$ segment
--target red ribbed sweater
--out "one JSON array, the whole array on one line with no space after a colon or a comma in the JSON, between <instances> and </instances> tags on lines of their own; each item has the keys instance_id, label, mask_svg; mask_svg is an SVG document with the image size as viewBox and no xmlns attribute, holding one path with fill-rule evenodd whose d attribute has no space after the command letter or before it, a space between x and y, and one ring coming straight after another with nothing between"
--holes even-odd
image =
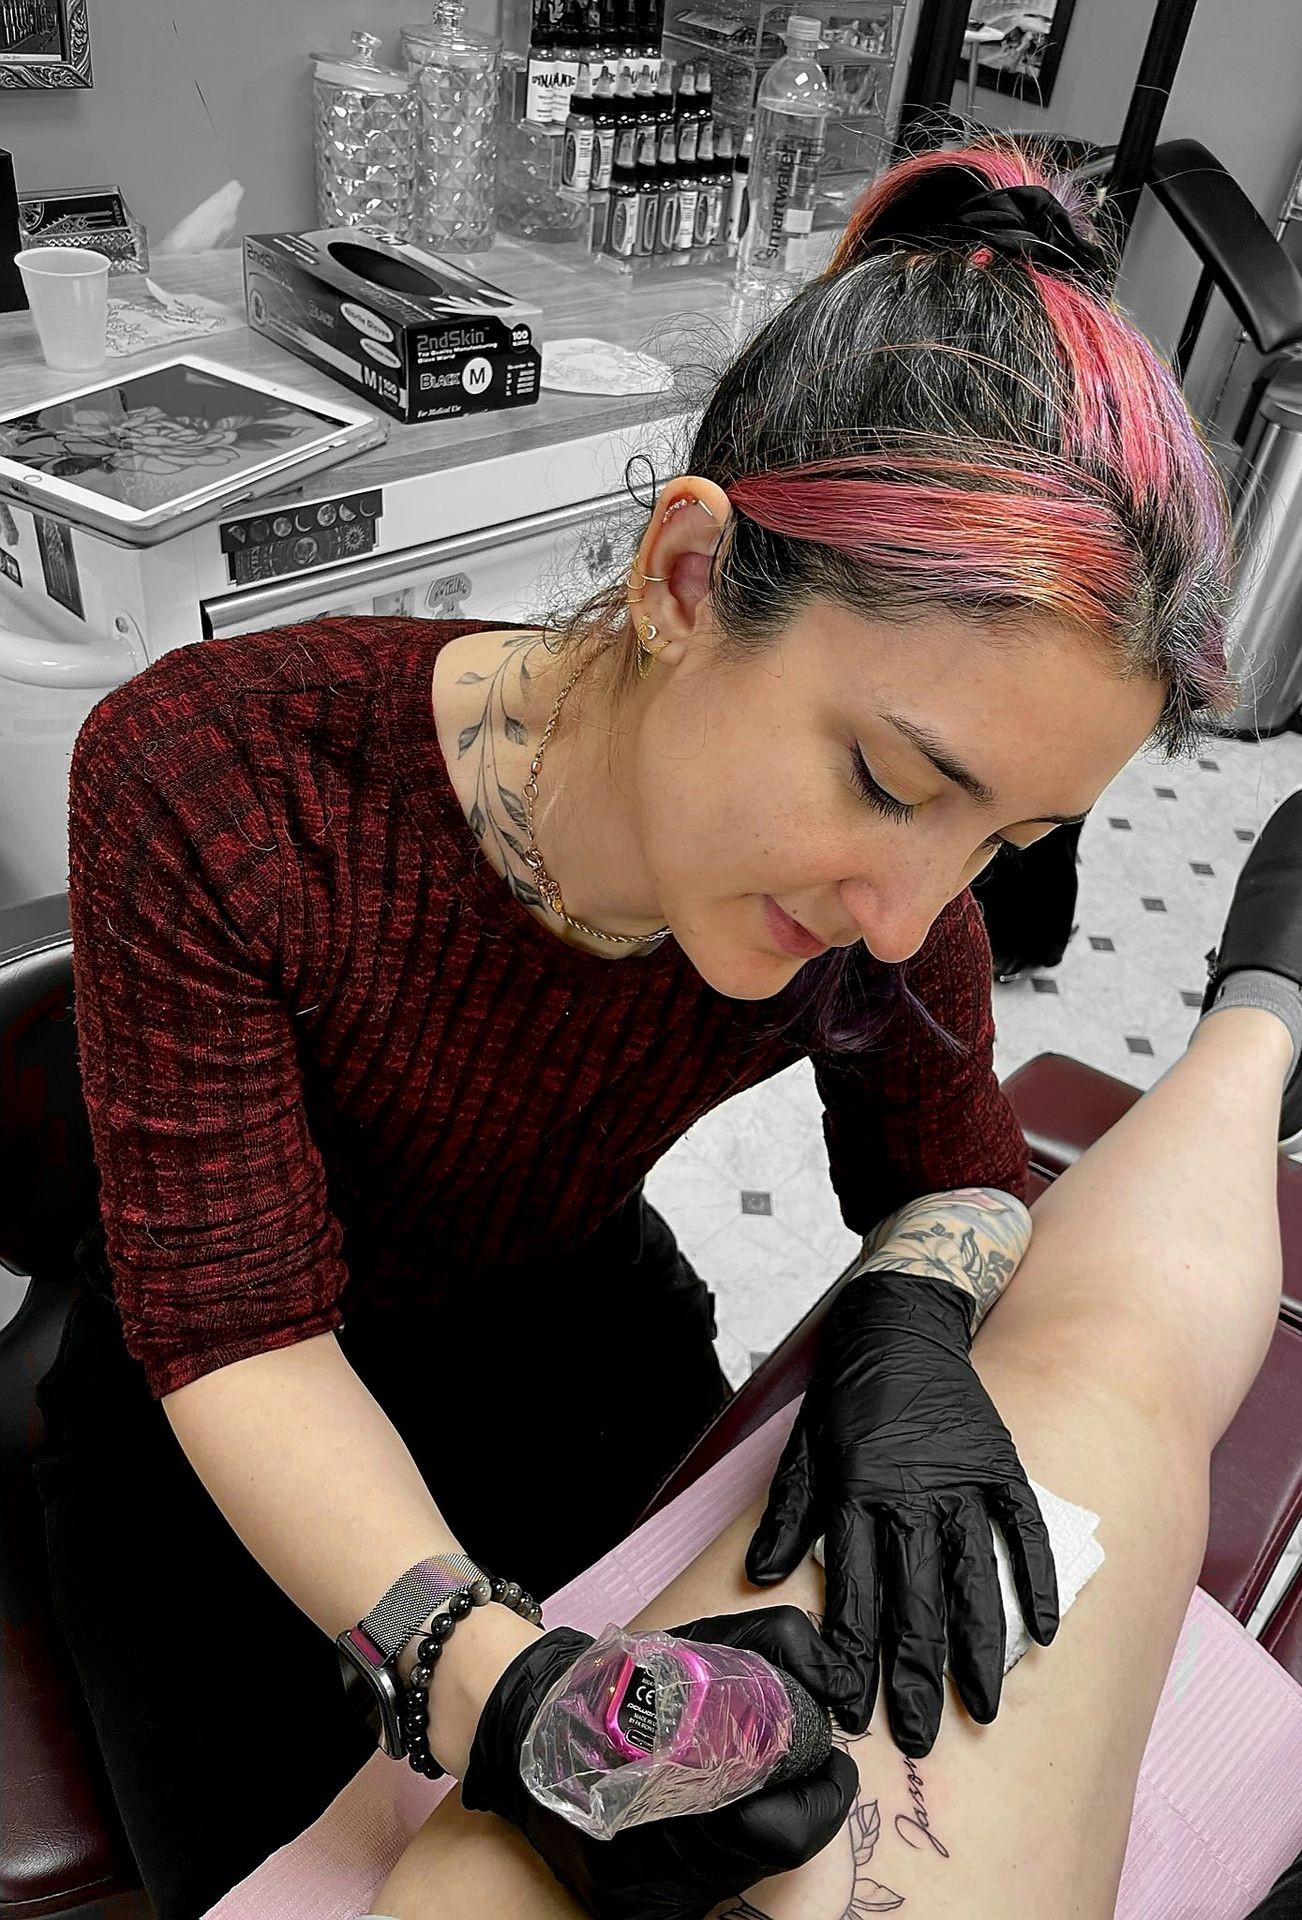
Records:
<instances>
[{"instance_id":1,"label":"red ribbed sweater","mask_svg":"<svg viewBox=\"0 0 1302 1920\"><path fill-rule=\"evenodd\" d=\"M432 663L445 640L498 623L337 618L176 649L105 697L80 730L70 781L70 893L79 1042L112 1282L128 1346L158 1398L215 1368L340 1327L347 1313L468 1284L478 1263L505 1264L579 1245L700 1115L802 1057L793 1039L757 1035L772 1006L726 999L704 983L671 939L647 956L614 962L563 943L522 909L480 853L441 758L431 705ZM813 1055L834 1187L847 1225L860 1235L905 1198L968 1183L1028 1193L1025 1142L993 1076L989 949L979 910L967 892L944 913L906 974L915 993L971 1051L959 1061L907 1013L862 1057Z\"/></svg>"}]
</instances>

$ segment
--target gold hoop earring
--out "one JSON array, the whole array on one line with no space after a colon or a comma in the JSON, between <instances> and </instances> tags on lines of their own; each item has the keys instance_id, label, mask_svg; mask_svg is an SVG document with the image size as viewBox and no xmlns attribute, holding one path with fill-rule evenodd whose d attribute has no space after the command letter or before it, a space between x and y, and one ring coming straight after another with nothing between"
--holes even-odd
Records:
<instances>
[{"instance_id":1,"label":"gold hoop earring","mask_svg":"<svg viewBox=\"0 0 1302 1920\"><path fill-rule=\"evenodd\" d=\"M651 649L647 643L657 637L658 629L653 622L644 620L636 622L635 629L637 646L636 655L636 669L639 679L646 679L659 649Z\"/></svg>"},{"instance_id":2,"label":"gold hoop earring","mask_svg":"<svg viewBox=\"0 0 1302 1920\"><path fill-rule=\"evenodd\" d=\"M637 574L646 582L666 583L668 576L653 576L645 573L634 564L629 571ZM629 594L630 600L640 601L644 596L644 591L636 595Z\"/></svg>"},{"instance_id":3,"label":"gold hoop earring","mask_svg":"<svg viewBox=\"0 0 1302 1920\"><path fill-rule=\"evenodd\" d=\"M698 498L684 496L670 507L664 518L666 522L680 508L691 505L702 508L713 519L717 520L715 513L704 501ZM654 576L646 573L635 563L629 571L636 574L646 583L654 582L663 584L667 582L668 576ZM639 600L645 597L643 593L629 597Z\"/></svg>"}]
</instances>

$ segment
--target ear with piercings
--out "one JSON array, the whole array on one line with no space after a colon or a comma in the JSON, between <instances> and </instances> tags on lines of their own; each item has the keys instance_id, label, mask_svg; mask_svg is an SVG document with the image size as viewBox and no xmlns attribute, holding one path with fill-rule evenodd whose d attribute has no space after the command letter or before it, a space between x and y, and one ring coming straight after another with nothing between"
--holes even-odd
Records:
<instances>
[{"instance_id":1,"label":"ear with piercings","mask_svg":"<svg viewBox=\"0 0 1302 1920\"><path fill-rule=\"evenodd\" d=\"M634 631L638 637L638 679L644 681L660 648L650 646L659 631L654 620L634 620ZM693 493L686 493L665 511L661 526L665 526L680 507L703 507L713 521L719 516ZM653 580L662 586L668 579L668 574L644 574L639 565L629 569L644 583L640 593L628 595L628 601L639 601L646 591L645 582Z\"/></svg>"}]
</instances>

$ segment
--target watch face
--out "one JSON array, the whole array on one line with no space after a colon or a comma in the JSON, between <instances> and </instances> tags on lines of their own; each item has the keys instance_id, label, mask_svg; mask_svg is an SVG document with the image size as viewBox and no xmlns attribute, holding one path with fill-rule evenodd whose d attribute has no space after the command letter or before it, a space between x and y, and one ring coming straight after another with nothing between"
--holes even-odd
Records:
<instances>
[{"instance_id":1,"label":"watch face","mask_svg":"<svg viewBox=\"0 0 1302 1920\"><path fill-rule=\"evenodd\" d=\"M379 1700L374 1688L355 1666L344 1662L343 1667L345 1694L354 1711L364 1720L378 1744L381 1738L382 1728Z\"/></svg>"},{"instance_id":2,"label":"watch face","mask_svg":"<svg viewBox=\"0 0 1302 1920\"><path fill-rule=\"evenodd\" d=\"M345 1643L336 1642L345 1694L353 1709L369 1728L376 1744L392 1755L401 1756L402 1750L397 1715L397 1692L392 1675L385 1669L374 1670L364 1664L359 1656Z\"/></svg>"}]
</instances>

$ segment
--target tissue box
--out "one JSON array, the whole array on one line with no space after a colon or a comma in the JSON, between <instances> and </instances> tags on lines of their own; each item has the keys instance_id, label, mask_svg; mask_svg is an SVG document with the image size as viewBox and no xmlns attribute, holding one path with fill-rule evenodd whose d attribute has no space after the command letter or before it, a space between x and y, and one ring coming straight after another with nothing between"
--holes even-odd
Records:
<instances>
[{"instance_id":1,"label":"tissue box","mask_svg":"<svg viewBox=\"0 0 1302 1920\"><path fill-rule=\"evenodd\" d=\"M244 239L244 284L249 326L316 366L400 421L417 422L537 402L540 385L541 310L476 275L469 267L360 230L346 228L305 233L250 235Z\"/></svg>"}]
</instances>

